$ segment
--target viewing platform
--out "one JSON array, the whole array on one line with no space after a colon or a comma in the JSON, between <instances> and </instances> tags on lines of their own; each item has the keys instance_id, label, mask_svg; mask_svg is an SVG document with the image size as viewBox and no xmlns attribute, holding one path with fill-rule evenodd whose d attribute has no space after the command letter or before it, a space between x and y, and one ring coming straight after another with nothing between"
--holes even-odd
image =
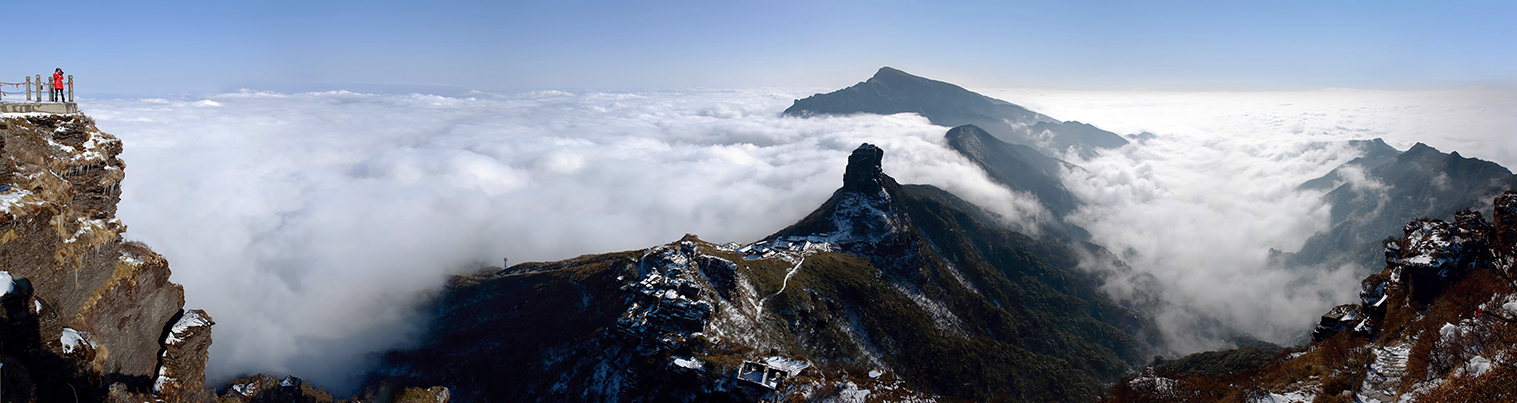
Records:
<instances>
[{"instance_id":1,"label":"viewing platform","mask_svg":"<svg viewBox=\"0 0 1517 403\"><path fill-rule=\"evenodd\" d=\"M27 76L20 83L0 82L0 89L9 86L21 91L16 92L0 90L0 113L37 113L68 114L80 112L78 106L74 101L74 84L73 75L67 75L65 80L60 70L57 76L47 76L45 81L43 75Z\"/></svg>"},{"instance_id":2,"label":"viewing platform","mask_svg":"<svg viewBox=\"0 0 1517 403\"><path fill-rule=\"evenodd\" d=\"M49 113L60 114L79 113L78 103L68 102L37 102L15 101L4 101L0 103L0 113Z\"/></svg>"}]
</instances>

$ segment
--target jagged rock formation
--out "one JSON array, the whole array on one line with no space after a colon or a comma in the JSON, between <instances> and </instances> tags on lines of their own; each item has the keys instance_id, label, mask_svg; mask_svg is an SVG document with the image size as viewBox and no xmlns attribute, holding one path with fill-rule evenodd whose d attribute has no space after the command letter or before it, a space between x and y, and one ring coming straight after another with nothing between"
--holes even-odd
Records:
<instances>
[{"instance_id":1,"label":"jagged rock formation","mask_svg":"<svg viewBox=\"0 0 1517 403\"><path fill-rule=\"evenodd\" d=\"M210 331L214 321L202 310L195 309L183 312L173 323L164 342L164 350L161 354L161 364L153 389L154 393L169 397L168 402L180 401L185 402L206 401L210 396L205 385L205 364L208 358L208 350L211 343Z\"/></svg>"},{"instance_id":2,"label":"jagged rock formation","mask_svg":"<svg viewBox=\"0 0 1517 403\"><path fill-rule=\"evenodd\" d=\"M230 380L217 401L223 403L333 403L333 397L320 388L294 376L277 377L265 374L259 374ZM399 402L399 400L374 399L374 396L366 396L368 399L351 399L346 401L386 401ZM445 403L448 399L444 398L441 402Z\"/></svg>"},{"instance_id":3,"label":"jagged rock formation","mask_svg":"<svg viewBox=\"0 0 1517 403\"><path fill-rule=\"evenodd\" d=\"M1479 211L1465 210L1455 213L1453 222L1422 218L1402 226L1402 237L1383 241L1384 269L1362 280L1359 303L1337 306L1323 316L1311 345L1287 350L1261 369L1227 375L1193 376L1149 368L1111 388L1105 401L1244 400L1268 398L1288 402L1328 401L1471 402L1505 402L1517 397L1517 268L1513 265L1517 226L1517 191L1508 191L1494 198L1492 222L1487 222Z\"/></svg>"},{"instance_id":4,"label":"jagged rock formation","mask_svg":"<svg viewBox=\"0 0 1517 403\"><path fill-rule=\"evenodd\" d=\"M861 113L882 114L917 113L937 125L951 127L973 124L1007 142L1031 146L1048 155L1062 155L1072 149L1084 155L1089 155L1098 149L1120 147L1128 143L1123 137L1087 124L1076 122L1061 122L1017 105L969 91L956 85L915 76L890 67L882 67L873 77L850 87L826 94L817 94L797 101L782 113L789 116L842 115Z\"/></svg>"},{"instance_id":5,"label":"jagged rock formation","mask_svg":"<svg viewBox=\"0 0 1517 403\"><path fill-rule=\"evenodd\" d=\"M197 329L189 344L164 344L174 320L182 312L183 292L179 285L169 282L170 272L166 260L143 244L122 240L125 226L114 216L124 175L120 140L97 130L92 120L80 114L62 115L33 115L0 118L0 269L11 277L0 286L21 285L8 294L3 337L4 375L8 381L13 373L25 372L34 389L35 401L104 401L107 395L151 395L156 376L164 372L187 375L162 397L172 401L196 401L203 386L193 377L204 372L204 349L209 343L209 327ZM169 349L175 358L161 368Z\"/></svg>"},{"instance_id":6,"label":"jagged rock formation","mask_svg":"<svg viewBox=\"0 0 1517 403\"><path fill-rule=\"evenodd\" d=\"M843 179L842 192L869 192L882 189L884 177L882 168L883 150L870 144L863 144L850 154Z\"/></svg>"},{"instance_id":7,"label":"jagged rock formation","mask_svg":"<svg viewBox=\"0 0 1517 403\"><path fill-rule=\"evenodd\" d=\"M1461 210L1481 208L1494 196L1507 189L1517 188L1517 175L1496 163L1462 156L1457 152L1445 154L1420 142L1399 155L1378 139L1361 145L1365 150L1364 156L1354 160L1320 178L1304 183L1301 188L1334 189L1323 197L1330 206L1330 228L1309 238L1298 252L1279 257L1287 264L1296 266L1358 264L1368 270L1380 267L1381 238L1386 234L1395 233L1403 223L1422 217L1448 217Z\"/></svg>"},{"instance_id":8,"label":"jagged rock formation","mask_svg":"<svg viewBox=\"0 0 1517 403\"><path fill-rule=\"evenodd\" d=\"M749 244L712 244L691 235L677 242L641 250L584 256L559 262L523 264L456 278L431 308L437 317L418 348L388 353L368 384L401 387L442 384L463 401L753 401L767 397L801 401L823 401L844 396L935 399L946 398L1023 401L1082 401L1094 395L1101 384L1148 359L1155 326L1144 315L1110 302L1097 291L1098 283L1073 270L1081 257L1106 253L1093 245L1061 238L1033 239L1011 231L989 213L932 186L900 185L881 171L882 150L866 143L851 154L841 188L813 214L763 240Z\"/></svg>"}]
</instances>

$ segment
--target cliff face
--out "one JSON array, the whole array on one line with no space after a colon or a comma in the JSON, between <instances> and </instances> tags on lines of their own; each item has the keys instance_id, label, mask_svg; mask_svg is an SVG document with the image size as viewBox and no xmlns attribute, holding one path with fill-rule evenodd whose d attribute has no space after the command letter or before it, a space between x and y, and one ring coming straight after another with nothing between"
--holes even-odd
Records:
<instances>
[{"instance_id":1,"label":"cliff face","mask_svg":"<svg viewBox=\"0 0 1517 403\"><path fill-rule=\"evenodd\" d=\"M197 313L204 323L182 334L176 325L183 317L183 289L169 280L170 270L165 259L143 244L122 239L126 227L115 215L125 165L117 156L122 152L121 140L99 131L89 117L75 114L0 117L0 269L13 278L6 300L3 373L6 380L25 375L33 389L27 392L38 401L72 401L77 393L82 400L102 400L109 394L152 394L160 373L180 374L166 401L193 401L204 395L202 378L205 348L209 346L209 316ZM13 384L5 383L5 396L12 396ZM164 343L172 335L178 343Z\"/></svg>"}]
</instances>

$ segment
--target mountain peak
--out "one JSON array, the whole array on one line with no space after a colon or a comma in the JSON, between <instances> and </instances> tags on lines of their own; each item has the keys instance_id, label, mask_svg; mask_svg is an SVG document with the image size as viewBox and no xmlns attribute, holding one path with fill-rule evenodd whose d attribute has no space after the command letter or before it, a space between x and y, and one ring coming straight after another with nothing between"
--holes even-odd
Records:
<instances>
[{"instance_id":1,"label":"mountain peak","mask_svg":"<svg viewBox=\"0 0 1517 403\"><path fill-rule=\"evenodd\" d=\"M849 161L845 171L843 189L845 190L866 191L878 189L881 185L883 149L868 143L864 143L854 150L849 157Z\"/></svg>"},{"instance_id":2,"label":"mountain peak","mask_svg":"<svg viewBox=\"0 0 1517 403\"><path fill-rule=\"evenodd\" d=\"M873 243L899 231L904 220L902 213L895 205L896 197L902 187L882 171L883 150L875 145L863 143L850 154L843 179L843 184L825 204L799 222L773 235L768 239L777 239L784 236L820 236L837 245L845 245L857 243Z\"/></svg>"},{"instance_id":3,"label":"mountain peak","mask_svg":"<svg viewBox=\"0 0 1517 403\"><path fill-rule=\"evenodd\" d=\"M972 124L967 124L951 128L945 135L945 138L951 141L961 139L977 139L983 142L986 137L995 138L983 129Z\"/></svg>"},{"instance_id":4,"label":"mountain peak","mask_svg":"<svg viewBox=\"0 0 1517 403\"><path fill-rule=\"evenodd\" d=\"M948 86L958 91L969 92L966 89L949 83L939 82L910 74L901 70L886 66L881 68L871 77L869 81L891 85L902 83L921 83L918 85L943 86Z\"/></svg>"},{"instance_id":5,"label":"mountain peak","mask_svg":"<svg viewBox=\"0 0 1517 403\"><path fill-rule=\"evenodd\" d=\"M901 113L915 113L937 125L951 127L972 124L1005 142L1030 146L1048 155L1061 155L1073 148L1085 155L1093 155L1094 149L1119 147L1128 143L1120 136L1085 124L1065 124L1049 117L1008 102L979 94L954 84L914 75L887 66L881 68L868 80L831 93L814 95L797 101L782 113L787 116L806 117L821 115L848 115L862 113L886 115ZM1041 123L1035 131L1031 127Z\"/></svg>"},{"instance_id":6,"label":"mountain peak","mask_svg":"<svg viewBox=\"0 0 1517 403\"><path fill-rule=\"evenodd\" d=\"M885 66L880 68L874 76L874 77L891 76L911 76L910 74L898 69L893 68L888 66Z\"/></svg>"},{"instance_id":7,"label":"mountain peak","mask_svg":"<svg viewBox=\"0 0 1517 403\"><path fill-rule=\"evenodd\" d=\"M1436 149L1422 142L1418 142L1408 149L1405 154L1415 155L1429 152L1437 154L1441 153Z\"/></svg>"}]
</instances>

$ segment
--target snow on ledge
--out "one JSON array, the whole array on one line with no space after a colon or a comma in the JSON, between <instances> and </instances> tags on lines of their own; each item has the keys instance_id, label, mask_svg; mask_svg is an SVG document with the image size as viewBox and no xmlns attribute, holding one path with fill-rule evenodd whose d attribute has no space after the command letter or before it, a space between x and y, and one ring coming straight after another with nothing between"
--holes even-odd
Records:
<instances>
[{"instance_id":1,"label":"snow on ledge","mask_svg":"<svg viewBox=\"0 0 1517 403\"><path fill-rule=\"evenodd\" d=\"M698 359L692 358L688 359L680 357L674 357L673 363L677 366L689 369L700 370L704 368L704 363Z\"/></svg>"},{"instance_id":2,"label":"snow on ledge","mask_svg":"<svg viewBox=\"0 0 1517 403\"><path fill-rule=\"evenodd\" d=\"M199 313L201 311L187 310L181 318L172 327L169 335L164 338L164 344L169 345L176 345L183 341L188 335L186 334L191 328L196 327L209 326L211 323L209 319Z\"/></svg>"},{"instance_id":3,"label":"snow on ledge","mask_svg":"<svg viewBox=\"0 0 1517 403\"><path fill-rule=\"evenodd\" d=\"M77 330L65 327L62 331L60 336L60 340L62 347L64 353L72 353L87 345L93 349L96 345L90 338L87 332Z\"/></svg>"}]
</instances>

